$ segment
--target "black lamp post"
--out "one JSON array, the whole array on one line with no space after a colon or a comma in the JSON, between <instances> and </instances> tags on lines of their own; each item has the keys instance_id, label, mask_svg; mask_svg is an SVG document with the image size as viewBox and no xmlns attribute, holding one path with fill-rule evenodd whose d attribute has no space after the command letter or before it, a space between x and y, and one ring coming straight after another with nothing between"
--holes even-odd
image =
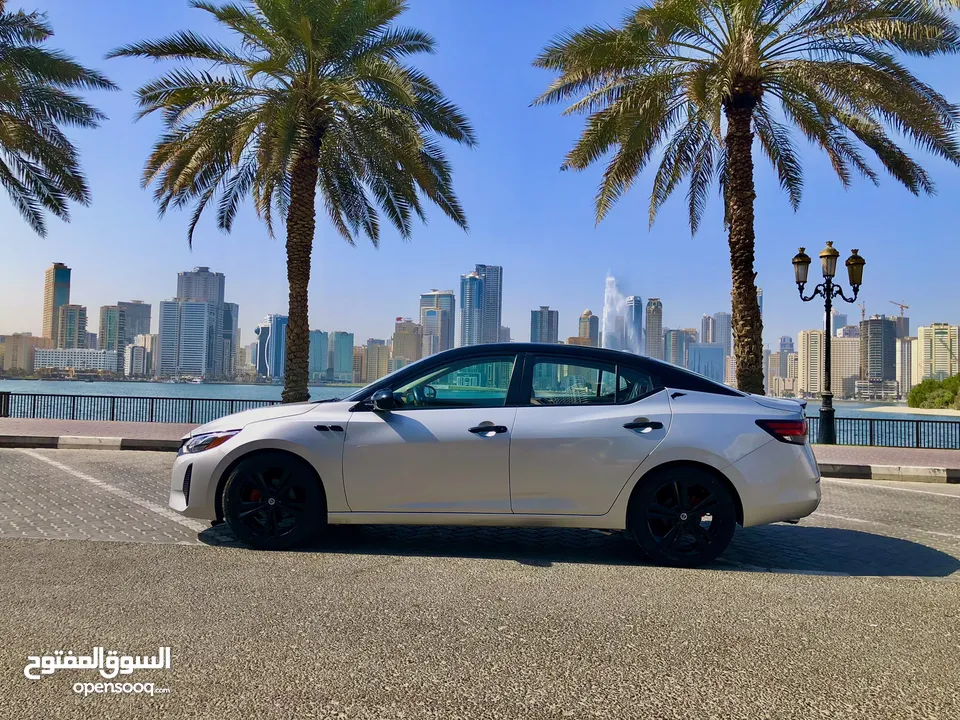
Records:
<instances>
[{"instance_id":1,"label":"black lamp post","mask_svg":"<svg viewBox=\"0 0 960 720\"><path fill-rule=\"evenodd\" d=\"M832 319L831 314L834 297L838 297L851 304L856 301L862 281L864 261L855 248L845 263L853 293L851 299L845 296L841 286L833 282L840 253L833 247L833 242L827 242L827 246L820 253L824 282L817 285L811 295L804 296L803 291L806 283L811 260L802 247L792 261L794 266L797 285L801 299L805 302L811 301L819 296L825 298L824 377L820 412L818 444L836 444L835 418L833 404L833 394L831 390L831 351Z\"/></svg>"}]
</instances>

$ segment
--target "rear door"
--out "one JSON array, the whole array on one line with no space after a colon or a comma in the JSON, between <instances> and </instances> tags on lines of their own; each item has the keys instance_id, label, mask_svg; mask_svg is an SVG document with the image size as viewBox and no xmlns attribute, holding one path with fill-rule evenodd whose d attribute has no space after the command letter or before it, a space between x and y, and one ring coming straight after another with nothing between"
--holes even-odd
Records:
<instances>
[{"instance_id":1,"label":"rear door","mask_svg":"<svg viewBox=\"0 0 960 720\"><path fill-rule=\"evenodd\" d=\"M656 448L669 432L671 420L670 400L656 377L642 370L601 361L577 359L575 365L561 355L527 355L510 451L511 506L514 513L600 515L606 513L641 462Z\"/></svg>"}]
</instances>

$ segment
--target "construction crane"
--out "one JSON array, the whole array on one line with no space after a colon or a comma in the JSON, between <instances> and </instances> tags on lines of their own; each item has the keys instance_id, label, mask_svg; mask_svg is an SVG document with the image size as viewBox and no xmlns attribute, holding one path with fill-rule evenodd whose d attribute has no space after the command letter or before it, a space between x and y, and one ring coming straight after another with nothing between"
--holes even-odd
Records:
<instances>
[{"instance_id":1,"label":"construction crane","mask_svg":"<svg viewBox=\"0 0 960 720\"><path fill-rule=\"evenodd\" d=\"M865 304L862 302L858 304L858 308L859 306L861 310L861 321L865 320L865 316L866 312Z\"/></svg>"},{"instance_id":2,"label":"construction crane","mask_svg":"<svg viewBox=\"0 0 960 720\"><path fill-rule=\"evenodd\" d=\"M900 317L904 317L904 310L911 307L905 304L894 301L889 301L890 303L895 305L900 308Z\"/></svg>"}]
</instances>

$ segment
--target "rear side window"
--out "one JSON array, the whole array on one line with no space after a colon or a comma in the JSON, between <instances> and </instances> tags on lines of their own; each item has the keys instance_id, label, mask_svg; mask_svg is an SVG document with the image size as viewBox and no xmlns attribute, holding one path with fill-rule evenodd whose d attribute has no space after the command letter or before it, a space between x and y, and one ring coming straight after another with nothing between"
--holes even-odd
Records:
<instances>
[{"instance_id":1,"label":"rear side window","mask_svg":"<svg viewBox=\"0 0 960 720\"><path fill-rule=\"evenodd\" d=\"M660 388L660 384L649 374L641 370L620 365L619 370L617 397L617 404L623 404L630 403L657 392Z\"/></svg>"}]
</instances>

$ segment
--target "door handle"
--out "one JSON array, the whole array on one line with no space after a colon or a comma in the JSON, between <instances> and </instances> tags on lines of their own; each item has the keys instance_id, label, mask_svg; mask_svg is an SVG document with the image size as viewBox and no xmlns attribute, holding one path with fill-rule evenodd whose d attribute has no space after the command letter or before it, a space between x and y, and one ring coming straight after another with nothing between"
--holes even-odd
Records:
<instances>
[{"instance_id":1,"label":"door handle","mask_svg":"<svg viewBox=\"0 0 960 720\"><path fill-rule=\"evenodd\" d=\"M663 429L663 423L658 421L645 421L636 421L626 423L622 426L626 429L635 430L656 430Z\"/></svg>"},{"instance_id":2,"label":"door handle","mask_svg":"<svg viewBox=\"0 0 960 720\"><path fill-rule=\"evenodd\" d=\"M502 425L481 425L473 427L468 429L469 433L480 434L494 433L498 434L507 432L507 427Z\"/></svg>"}]
</instances>

